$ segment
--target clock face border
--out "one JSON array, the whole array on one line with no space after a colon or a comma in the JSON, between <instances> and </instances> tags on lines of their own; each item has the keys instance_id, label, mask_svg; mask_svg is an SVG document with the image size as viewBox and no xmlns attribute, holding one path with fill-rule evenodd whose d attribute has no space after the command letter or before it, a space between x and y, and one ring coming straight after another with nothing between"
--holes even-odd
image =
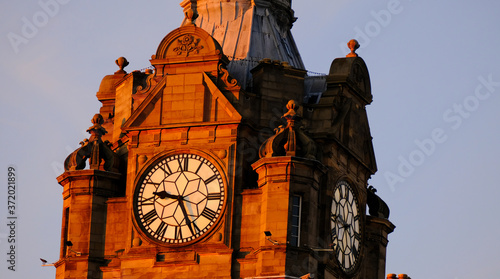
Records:
<instances>
[{"instance_id":1,"label":"clock face border","mask_svg":"<svg viewBox=\"0 0 500 279\"><path fill-rule=\"evenodd\" d=\"M344 247L335 246L334 249L335 260L342 271L346 274L353 275L358 269L361 262L363 246L363 239L362 213L357 195L350 183L345 180L339 180L333 189L332 194L329 223L330 223L330 239L333 245L337 243L334 239L335 236L339 242L339 234L342 233L344 237L349 237L351 238L346 240L349 242L349 253L346 254L342 249L346 250L345 246L346 242L343 243ZM339 218L337 210L345 210ZM346 267L346 257L349 257L349 266ZM357 246L356 253L351 249L353 246ZM347 209L347 218L345 215L346 211ZM348 255L352 255L354 257L346 256ZM337 218L333 216L337 214ZM350 227L352 231L348 231Z\"/></svg>"},{"instance_id":2,"label":"clock face border","mask_svg":"<svg viewBox=\"0 0 500 279\"><path fill-rule=\"evenodd\" d=\"M227 193L227 180L218 161L206 153L192 150L178 150L174 152L164 153L156 156L142 168L135 181L132 199L132 212L134 224L138 232L148 240L163 246L174 247L191 245L212 235L212 233L219 225L226 209ZM189 196L184 197L180 191L191 192ZM192 183L199 185L193 192ZM170 191L171 187L175 187L175 191Z\"/></svg>"}]
</instances>

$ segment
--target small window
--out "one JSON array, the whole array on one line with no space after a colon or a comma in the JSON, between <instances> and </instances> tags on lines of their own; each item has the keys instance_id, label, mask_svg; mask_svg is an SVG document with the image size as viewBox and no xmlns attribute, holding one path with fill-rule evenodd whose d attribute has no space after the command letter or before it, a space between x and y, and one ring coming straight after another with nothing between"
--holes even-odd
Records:
<instances>
[{"instance_id":1,"label":"small window","mask_svg":"<svg viewBox=\"0 0 500 279\"><path fill-rule=\"evenodd\" d=\"M302 197L299 195L294 195L292 198L292 211L291 226L291 230L290 245L298 247L300 243L300 233L301 215L301 211Z\"/></svg>"},{"instance_id":2,"label":"small window","mask_svg":"<svg viewBox=\"0 0 500 279\"><path fill-rule=\"evenodd\" d=\"M63 240L64 245L62 248L62 257L66 257L67 253L66 244L68 240L69 228L69 207L66 207L63 214Z\"/></svg>"}]
</instances>

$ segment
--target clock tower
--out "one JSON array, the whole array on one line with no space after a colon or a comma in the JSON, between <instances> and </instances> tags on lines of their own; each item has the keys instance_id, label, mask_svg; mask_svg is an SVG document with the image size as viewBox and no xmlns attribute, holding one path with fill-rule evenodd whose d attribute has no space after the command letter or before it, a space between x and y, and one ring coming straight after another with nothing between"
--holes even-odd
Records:
<instances>
[{"instance_id":1,"label":"clock tower","mask_svg":"<svg viewBox=\"0 0 500 279\"><path fill-rule=\"evenodd\" d=\"M294 20L291 1L280 0L244 1L186 0L181 3L186 16L181 26L165 36L150 60L152 66L144 71L125 72L128 61L122 56L115 61L120 70L103 78L96 96L103 105L88 130L90 137L65 160L65 172L57 178L63 189L63 213L60 260L55 264L59 278L385 278L385 251L388 234L395 228L390 221L388 208L366 181L377 171L365 106L372 102L369 74L364 62L355 52L358 43L351 41L348 57L334 59L328 75L310 76L304 67L290 32Z\"/></svg>"}]
</instances>

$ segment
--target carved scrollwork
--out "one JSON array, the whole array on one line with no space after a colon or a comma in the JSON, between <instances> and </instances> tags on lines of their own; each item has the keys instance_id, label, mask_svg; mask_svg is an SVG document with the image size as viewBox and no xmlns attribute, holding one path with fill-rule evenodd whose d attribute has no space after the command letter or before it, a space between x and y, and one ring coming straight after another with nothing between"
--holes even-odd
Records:
<instances>
[{"instance_id":1,"label":"carved scrollwork","mask_svg":"<svg viewBox=\"0 0 500 279\"><path fill-rule=\"evenodd\" d=\"M219 62L218 69L221 76L221 81L230 89L238 86L238 81L230 76L230 75L224 64L220 63Z\"/></svg>"},{"instance_id":2,"label":"carved scrollwork","mask_svg":"<svg viewBox=\"0 0 500 279\"><path fill-rule=\"evenodd\" d=\"M141 94L146 92L150 90L152 86L155 74L151 72L149 72L149 74L145 81L144 87L143 85L138 85L136 88L136 94ZM148 74L148 72L145 73Z\"/></svg>"}]
</instances>

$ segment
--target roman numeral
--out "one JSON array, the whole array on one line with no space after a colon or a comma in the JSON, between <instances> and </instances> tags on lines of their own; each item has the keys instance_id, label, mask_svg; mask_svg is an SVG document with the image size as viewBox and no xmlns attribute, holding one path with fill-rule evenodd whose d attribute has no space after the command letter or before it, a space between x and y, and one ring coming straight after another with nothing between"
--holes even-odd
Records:
<instances>
[{"instance_id":1,"label":"roman numeral","mask_svg":"<svg viewBox=\"0 0 500 279\"><path fill-rule=\"evenodd\" d=\"M197 235L200 231L201 231L197 225L195 225L197 224L193 222L192 224L195 232L196 232Z\"/></svg>"},{"instance_id":2,"label":"roman numeral","mask_svg":"<svg viewBox=\"0 0 500 279\"><path fill-rule=\"evenodd\" d=\"M195 172L197 174L199 170L200 170L203 165L202 161L201 163L200 161L199 164Z\"/></svg>"},{"instance_id":3,"label":"roman numeral","mask_svg":"<svg viewBox=\"0 0 500 279\"><path fill-rule=\"evenodd\" d=\"M161 184L159 183L153 182L150 177L146 183L147 184L151 184L156 186L157 187Z\"/></svg>"},{"instance_id":4,"label":"roman numeral","mask_svg":"<svg viewBox=\"0 0 500 279\"><path fill-rule=\"evenodd\" d=\"M202 216L210 220L213 220L215 218L216 214L216 212L207 207L205 207L205 208L201 214L201 216Z\"/></svg>"},{"instance_id":5,"label":"roman numeral","mask_svg":"<svg viewBox=\"0 0 500 279\"><path fill-rule=\"evenodd\" d=\"M355 232L354 233L354 237L359 240L361 240L361 235L359 233Z\"/></svg>"},{"instance_id":6,"label":"roman numeral","mask_svg":"<svg viewBox=\"0 0 500 279\"><path fill-rule=\"evenodd\" d=\"M357 258L358 256L358 250L354 247L352 247L352 251L354 258Z\"/></svg>"},{"instance_id":7,"label":"roman numeral","mask_svg":"<svg viewBox=\"0 0 500 279\"><path fill-rule=\"evenodd\" d=\"M141 200L140 203L141 206L154 205L154 196L150 197L151 198Z\"/></svg>"},{"instance_id":8,"label":"roman numeral","mask_svg":"<svg viewBox=\"0 0 500 279\"><path fill-rule=\"evenodd\" d=\"M210 200L220 200L221 198L221 193L210 193L207 195L207 199Z\"/></svg>"},{"instance_id":9,"label":"roman numeral","mask_svg":"<svg viewBox=\"0 0 500 279\"><path fill-rule=\"evenodd\" d=\"M144 222L148 225L150 224L158 218L157 214L156 213L155 209L153 209L150 211L145 215L143 217Z\"/></svg>"},{"instance_id":10,"label":"roman numeral","mask_svg":"<svg viewBox=\"0 0 500 279\"><path fill-rule=\"evenodd\" d=\"M167 223L162 222L161 223L158 227L155 232L157 236L161 237L165 237L164 236L166 232L166 228L167 230L168 225L165 224Z\"/></svg>"},{"instance_id":11,"label":"roman numeral","mask_svg":"<svg viewBox=\"0 0 500 279\"><path fill-rule=\"evenodd\" d=\"M166 164L161 166L160 167L162 171L163 169L163 171L166 175L167 176L171 174L172 173L168 165ZM164 165L165 167L166 165L167 169L165 169Z\"/></svg>"},{"instance_id":12,"label":"roman numeral","mask_svg":"<svg viewBox=\"0 0 500 279\"><path fill-rule=\"evenodd\" d=\"M209 178L203 182L205 182L205 184L209 184L210 183L217 178L217 175L215 174Z\"/></svg>"},{"instance_id":13,"label":"roman numeral","mask_svg":"<svg viewBox=\"0 0 500 279\"><path fill-rule=\"evenodd\" d=\"M180 227L175 227L175 239L180 239L178 240L182 239L182 229L181 231Z\"/></svg>"},{"instance_id":14,"label":"roman numeral","mask_svg":"<svg viewBox=\"0 0 500 279\"><path fill-rule=\"evenodd\" d=\"M184 158L179 158L178 161L179 166L178 171L186 171L188 168L188 163L189 165L188 159L190 159L186 157Z\"/></svg>"}]
</instances>

